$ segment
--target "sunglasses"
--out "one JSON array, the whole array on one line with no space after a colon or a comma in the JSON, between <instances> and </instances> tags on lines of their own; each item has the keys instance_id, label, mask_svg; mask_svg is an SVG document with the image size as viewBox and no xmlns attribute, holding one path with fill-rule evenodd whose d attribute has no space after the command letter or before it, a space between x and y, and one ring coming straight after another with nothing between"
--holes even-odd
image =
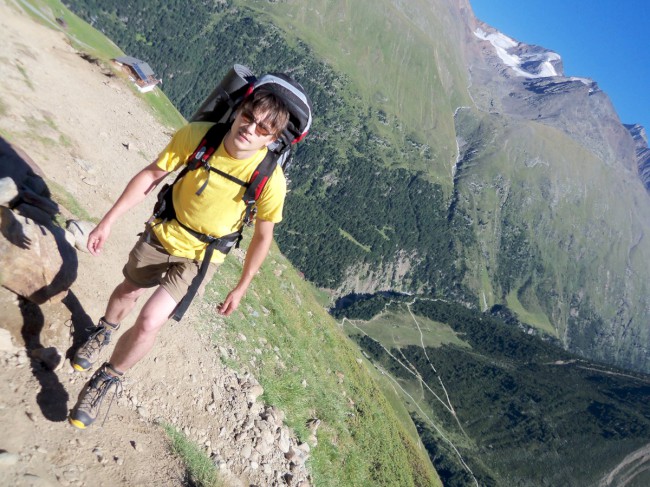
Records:
<instances>
[{"instance_id":1,"label":"sunglasses","mask_svg":"<svg viewBox=\"0 0 650 487\"><path fill-rule=\"evenodd\" d=\"M264 137L274 134L273 130L264 123L259 121L255 118L254 114L248 110L241 111L241 118L244 123L248 125L255 123L255 134L259 136Z\"/></svg>"}]
</instances>

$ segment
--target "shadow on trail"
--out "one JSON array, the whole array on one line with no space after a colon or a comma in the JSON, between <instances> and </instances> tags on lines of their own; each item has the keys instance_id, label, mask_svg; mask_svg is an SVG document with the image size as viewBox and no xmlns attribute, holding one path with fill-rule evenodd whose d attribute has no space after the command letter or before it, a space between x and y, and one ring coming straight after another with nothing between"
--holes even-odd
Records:
<instances>
[{"instance_id":1,"label":"shadow on trail","mask_svg":"<svg viewBox=\"0 0 650 487\"><path fill-rule=\"evenodd\" d=\"M79 347L87 340L91 333L91 330L95 325L92 319L86 312L74 293L70 291L62 302L67 307L71 314L71 324L70 328L71 344L65 355L65 359L71 359Z\"/></svg>"},{"instance_id":2,"label":"shadow on trail","mask_svg":"<svg viewBox=\"0 0 650 487\"><path fill-rule=\"evenodd\" d=\"M84 339L83 331L93 324L76 297L69 289L77 279L78 257L75 248L65 239L65 231L53 218L60 213L60 207L52 198L44 174L34 160L23 150L0 137L0 179L9 178L13 180L18 191L16 196L1 207L0 236L4 241L5 248L13 258L4 260L2 264L6 267L4 286L16 293L19 298L19 307L22 318L21 334L29 357L31 369L41 388L35 397L44 417L53 422L65 421L68 413L67 405L69 396L54 370L62 358L54 347L44 348L43 342L47 343L43 335L45 323L45 317L40 305L53 299L57 300L64 295L63 303L72 313L72 335L73 347ZM40 274L52 277L44 282L39 290L29 286L30 279Z\"/></svg>"},{"instance_id":3,"label":"shadow on trail","mask_svg":"<svg viewBox=\"0 0 650 487\"><path fill-rule=\"evenodd\" d=\"M32 356L34 351L43 348L40 340L40 336L44 326L44 316L39 306L24 299L20 299L20 308L23 319L22 336L24 340L26 349L30 358L30 363L33 375L39 382L41 389L37 395L36 400L45 418L54 422L65 421L68 413L67 404L69 396L54 371L50 370L39 360Z\"/></svg>"}]
</instances>

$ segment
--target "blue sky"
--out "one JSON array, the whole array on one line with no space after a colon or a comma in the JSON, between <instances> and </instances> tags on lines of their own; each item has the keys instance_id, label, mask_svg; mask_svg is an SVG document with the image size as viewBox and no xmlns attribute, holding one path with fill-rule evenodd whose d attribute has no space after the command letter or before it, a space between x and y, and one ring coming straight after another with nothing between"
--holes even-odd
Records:
<instances>
[{"instance_id":1,"label":"blue sky","mask_svg":"<svg viewBox=\"0 0 650 487\"><path fill-rule=\"evenodd\" d=\"M641 123L650 137L650 0L525 0L470 0L475 16L512 38L525 43L539 45L556 52L562 57L565 75L592 78L611 99L623 123Z\"/></svg>"}]
</instances>

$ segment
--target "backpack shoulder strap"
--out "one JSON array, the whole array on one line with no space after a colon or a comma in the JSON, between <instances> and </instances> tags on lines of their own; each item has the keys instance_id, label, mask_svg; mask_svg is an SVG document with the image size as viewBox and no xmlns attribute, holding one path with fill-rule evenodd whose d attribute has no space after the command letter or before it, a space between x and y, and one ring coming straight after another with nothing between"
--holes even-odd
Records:
<instances>
[{"instance_id":1,"label":"backpack shoulder strap","mask_svg":"<svg viewBox=\"0 0 650 487\"><path fill-rule=\"evenodd\" d=\"M215 172L223 177L243 186L248 184L220 170L209 165L208 161L221 144L231 125L226 123L219 123L212 126L207 132L188 160L182 174L183 176L187 171L197 169L202 167L210 171ZM209 175L203 185L197 190L196 195L200 195L207 186L209 179ZM182 177L180 173L178 179Z\"/></svg>"},{"instance_id":2,"label":"backpack shoulder strap","mask_svg":"<svg viewBox=\"0 0 650 487\"><path fill-rule=\"evenodd\" d=\"M188 159L186 166L191 170L207 165L209 159L218 148L230 128L230 124L215 124L208 130L194 151Z\"/></svg>"},{"instance_id":3,"label":"backpack shoulder strap","mask_svg":"<svg viewBox=\"0 0 650 487\"><path fill-rule=\"evenodd\" d=\"M242 200L246 205L246 211L244 217L244 225L251 225L253 218L253 209L257 201L261 195L268 181L273 174L278 164L279 153L269 150L264 158L258 165L247 184Z\"/></svg>"}]
</instances>

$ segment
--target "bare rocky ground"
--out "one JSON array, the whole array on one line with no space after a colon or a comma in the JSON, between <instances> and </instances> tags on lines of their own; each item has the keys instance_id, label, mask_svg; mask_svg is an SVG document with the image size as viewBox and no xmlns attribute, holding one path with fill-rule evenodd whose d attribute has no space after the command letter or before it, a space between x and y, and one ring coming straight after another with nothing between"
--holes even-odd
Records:
<instances>
[{"instance_id":1,"label":"bare rocky ground","mask_svg":"<svg viewBox=\"0 0 650 487\"><path fill-rule=\"evenodd\" d=\"M169 442L159 423L173 424L211 455L228 485L309 485L304 453L282 421L284 414L255 400L262 391L254 377L240 376L220 364L219 351L191 325L192 313L180 323L171 322L163 329L153 352L127 374L123 395L112 403L109 416L102 425L103 416L85 432L68 425L66 418L89 374L76 373L65 360L53 370L33 352L42 347L53 347L68 357L81 336L101 316L110 291L121 279L121 267L152 206L151 199L136 209L116 227L100 258L78 251L77 278L63 301L33 305L0 287L0 327L11 332L11 342L0 355L0 485L30 486L35 485L94 486L191 485L183 465L170 451ZM153 159L173 132L159 123L144 104L121 79L107 75L108 69L82 58L62 33L34 22L13 2L0 1L0 137L38 164L46 180L64 187L95 218L105 213L132 175ZM132 316L122 326L131 326Z\"/></svg>"}]
</instances>

